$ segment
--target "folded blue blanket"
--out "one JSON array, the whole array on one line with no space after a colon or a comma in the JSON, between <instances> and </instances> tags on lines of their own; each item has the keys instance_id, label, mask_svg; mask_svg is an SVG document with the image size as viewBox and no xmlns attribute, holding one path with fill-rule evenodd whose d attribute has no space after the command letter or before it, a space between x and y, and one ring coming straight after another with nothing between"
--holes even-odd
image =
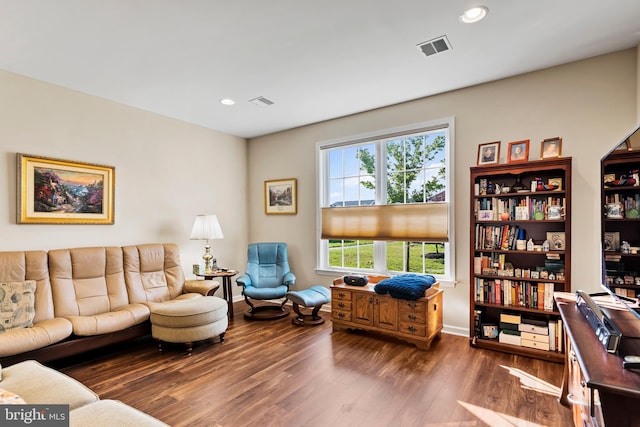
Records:
<instances>
[{"instance_id":1,"label":"folded blue blanket","mask_svg":"<svg viewBox=\"0 0 640 427\"><path fill-rule=\"evenodd\" d=\"M435 276L427 275L405 274L388 278L381 281L374 286L374 291L378 294L384 294L389 293L389 295L395 298L410 300L416 300L423 296L426 290L428 290L436 281Z\"/></svg>"}]
</instances>

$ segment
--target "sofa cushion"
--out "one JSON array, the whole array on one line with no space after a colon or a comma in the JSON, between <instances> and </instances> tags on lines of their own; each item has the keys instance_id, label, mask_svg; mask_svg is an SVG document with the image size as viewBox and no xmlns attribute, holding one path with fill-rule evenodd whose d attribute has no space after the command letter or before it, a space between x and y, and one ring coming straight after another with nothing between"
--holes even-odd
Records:
<instances>
[{"instance_id":1,"label":"sofa cushion","mask_svg":"<svg viewBox=\"0 0 640 427\"><path fill-rule=\"evenodd\" d=\"M184 292L185 277L180 261L179 247L175 244L148 244L144 245L128 246L123 247L125 279L130 302L135 303L160 302L166 301L176 298Z\"/></svg>"},{"instance_id":2,"label":"sofa cushion","mask_svg":"<svg viewBox=\"0 0 640 427\"><path fill-rule=\"evenodd\" d=\"M0 388L0 405L21 404L26 404L26 402L18 395L9 391Z\"/></svg>"},{"instance_id":3,"label":"sofa cushion","mask_svg":"<svg viewBox=\"0 0 640 427\"><path fill-rule=\"evenodd\" d=\"M61 341L72 335L72 325L69 320L62 318L55 318L35 323L31 328L19 328L10 330L0 334L0 357L10 356L42 348Z\"/></svg>"},{"instance_id":4,"label":"sofa cushion","mask_svg":"<svg viewBox=\"0 0 640 427\"><path fill-rule=\"evenodd\" d=\"M124 278L122 251L120 247L88 247L80 248L52 250L48 252L51 283L53 293L55 313L56 317L75 316L90 316L113 311L129 304L128 296Z\"/></svg>"},{"instance_id":5,"label":"sofa cushion","mask_svg":"<svg viewBox=\"0 0 640 427\"><path fill-rule=\"evenodd\" d=\"M47 367L33 360L29 360L7 367L3 368L3 374L2 387L19 395L30 404L68 404L71 410L98 400L98 396L93 391L74 379L53 369Z\"/></svg>"},{"instance_id":6,"label":"sofa cushion","mask_svg":"<svg viewBox=\"0 0 640 427\"><path fill-rule=\"evenodd\" d=\"M32 327L35 314L35 298L36 282L33 280L27 280L21 281L4 283L0 283L0 333L14 328Z\"/></svg>"},{"instance_id":7,"label":"sofa cushion","mask_svg":"<svg viewBox=\"0 0 640 427\"><path fill-rule=\"evenodd\" d=\"M49 274L47 252L43 251L15 251L11 252L0 252L0 282L8 282L30 280L37 281L35 297L35 312L34 323L53 318L54 314L53 302Z\"/></svg>"},{"instance_id":8,"label":"sofa cushion","mask_svg":"<svg viewBox=\"0 0 640 427\"><path fill-rule=\"evenodd\" d=\"M65 316L73 324L73 333L79 336L91 336L119 331L144 322L149 318L150 312L148 307L142 304L130 304L116 310L88 316Z\"/></svg>"},{"instance_id":9,"label":"sofa cushion","mask_svg":"<svg viewBox=\"0 0 640 427\"><path fill-rule=\"evenodd\" d=\"M168 425L150 416L119 401L106 399L98 401L74 410L70 411L70 427L74 426L83 427L87 426L98 427L109 427L116 426L121 427L166 426Z\"/></svg>"}]
</instances>

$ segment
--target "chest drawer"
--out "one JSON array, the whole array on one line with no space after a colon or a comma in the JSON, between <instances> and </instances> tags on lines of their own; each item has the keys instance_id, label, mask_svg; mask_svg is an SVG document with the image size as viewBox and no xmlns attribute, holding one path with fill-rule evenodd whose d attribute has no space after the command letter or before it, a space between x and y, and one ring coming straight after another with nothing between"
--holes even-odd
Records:
<instances>
[{"instance_id":1,"label":"chest drawer","mask_svg":"<svg viewBox=\"0 0 640 427\"><path fill-rule=\"evenodd\" d=\"M352 319L352 315L351 311L344 311L340 310L332 309L332 318L339 320L346 321L351 321Z\"/></svg>"},{"instance_id":2,"label":"chest drawer","mask_svg":"<svg viewBox=\"0 0 640 427\"><path fill-rule=\"evenodd\" d=\"M351 311L352 307L352 302L347 300L333 300L332 305L332 310L334 310Z\"/></svg>"},{"instance_id":3,"label":"chest drawer","mask_svg":"<svg viewBox=\"0 0 640 427\"><path fill-rule=\"evenodd\" d=\"M400 332L422 337L426 337L426 331L427 329L425 324L420 325L420 324L408 322L400 322Z\"/></svg>"},{"instance_id":4,"label":"chest drawer","mask_svg":"<svg viewBox=\"0 0 640 427\"><path fill-rule=\"evenodd\" d=\"M426 313L426 302L422 301L399 300L399 310L409 312L417 312Z\"/></svg>"},{"instance_id":5,"label":"chest drawer","mask_svg":"<svg viewBox=\"0 0 640 427\"><path fill-rule=\"evenodd\" d=\"M332 289L332 300L349 301L351 301L352 297L352 293L349 291L341 289Z\"/></svg>"}]
</instances>

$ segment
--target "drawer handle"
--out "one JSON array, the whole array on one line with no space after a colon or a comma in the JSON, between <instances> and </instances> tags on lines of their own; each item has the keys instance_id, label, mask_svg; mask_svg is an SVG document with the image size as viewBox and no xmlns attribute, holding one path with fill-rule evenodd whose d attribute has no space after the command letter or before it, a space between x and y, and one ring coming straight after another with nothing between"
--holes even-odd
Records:
<instances>
[{"instance_id":1,"label":"drawer handle","mask_svg":"<svg viewBox=\"0 0 640 427\"><path fill-rule=\"evenodd\" d=\"M344 308L346 305L344 303L340 302L339 304L338 302L338 307L340 308Z\"/></svg>"},{"instance_id":2,"label":"drawer handle","mask_svg":"<svg viewBox=\"0 0 640 427\"><path fill-rule=\"evenodd\" d=\"M346 294L341 292L342 293L338 293L338 294L340 298L344 298Z\"/></svg>"},{"instance_id":3,"label":"drawer handle","mask_svg":"<svg viewBox=\"0 0 640 427\"><path fill-rule=\"evenodd\" d=\"M417 307L417 304L412 302L410 302L409 304L408 302L408 307L413 309Z\"/></svg>"},{"instance_id":4,"label":"drawer handle","mask_svg":"<svg viewBox=\"0 0 640 427\"><path fill-rule=\"evenodd\" d=\"M407 328L410 333L416 333L417 331L417 329L415 327L411 326L410 326Z\"/></svg>"},{"instance_id":5,"label":"drawer handle","mask_svg":"<svg viewBox=\"0 0 640 427\"><path fill-rule=\"evenodd\" d=\"M417 319L417 316L413 315L408 315L408 319L414 321L418 320Z\"/></svg>"},{"instance_id":6,"label":"drawer handle","mask_svg":"<svg viewBox=\"0 0 640 427\"><path fill-rule=\"evenodd\" d=\"M345 317L345 314L343 313L338 313L338 317L343 318Z\"/></svg>"}]
</instances>

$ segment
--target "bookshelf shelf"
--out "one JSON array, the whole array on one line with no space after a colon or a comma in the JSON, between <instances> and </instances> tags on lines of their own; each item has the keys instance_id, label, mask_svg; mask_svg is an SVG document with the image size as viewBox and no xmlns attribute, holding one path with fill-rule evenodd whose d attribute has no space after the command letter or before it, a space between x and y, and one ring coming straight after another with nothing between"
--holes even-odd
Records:
<instances>
[{"instance_id":1,"label":"bookshelf shelf","mask_svg":"<svg viewBox=\"0 0 640 427\"><path fill-rule=\"evenodd\" d=\"M470 342L473 346L562 363L564 359L564 346L561 319L553 300L553 292L570 292L571 254L571 158L555 158L524 163L470 167L471 199L470 226L471 233L470 254ZM525 332L526 326L537 325L539 331L547 331L546 335L538 331L535 343ZM522 184L527 190L515 192L492 192L493 189L511 188L515 183ZM551 182L561 183L557 190L529 191ZM486 333L494 327L500 336L489 339ZM512 324L501 321L506 315L519 320Z\"/></svg>"}]
</instances>

